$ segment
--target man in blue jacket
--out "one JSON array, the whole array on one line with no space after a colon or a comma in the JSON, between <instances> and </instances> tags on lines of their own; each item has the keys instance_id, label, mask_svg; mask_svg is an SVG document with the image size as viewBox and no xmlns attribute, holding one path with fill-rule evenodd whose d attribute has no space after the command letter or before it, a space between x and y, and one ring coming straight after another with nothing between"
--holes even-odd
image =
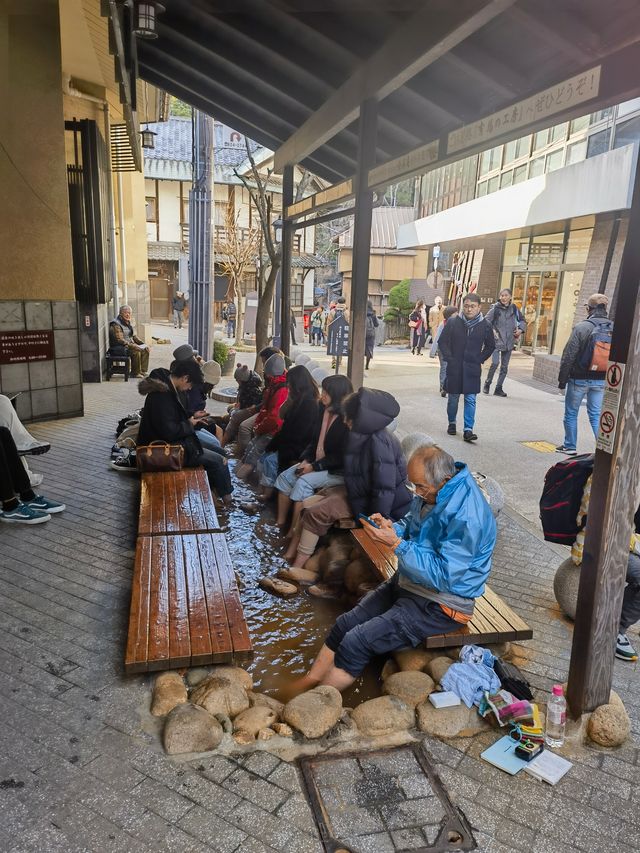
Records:
<instances>
[{"instance_id":1,"label":"man in blue jacket","mask_svg":"<svg viewBox=\"0 0 640 853\"><path fill-rule=\"evenodd\" d=\"M293 692L301 692L322 683L344 690L358 677L373 657L408 647L417 647L430 635L451 632L472 618L475 599L483 594L496 541L496 525L489 506L465 464L455 462L441 447L421 447L411 457L407 471L415 493L408 515L396 524L378 514L371 516L377 527L364 523L363 527L371 538L394 551L398 559L398 570L394 577L366 596L356 607L338 618L310 671L293 686Z\"/></svg>"}]
</instances>

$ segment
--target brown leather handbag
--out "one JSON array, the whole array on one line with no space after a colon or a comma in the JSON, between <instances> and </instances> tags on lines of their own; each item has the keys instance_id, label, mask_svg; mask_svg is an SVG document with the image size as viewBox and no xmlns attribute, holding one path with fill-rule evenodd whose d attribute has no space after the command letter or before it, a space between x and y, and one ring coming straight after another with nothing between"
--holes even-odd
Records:
<instances>
[{"instance_id":1,"label":"brown leather handbag","mask_svg":"<svg viewBox=\"0 0 640 853\"><path fill-rule=\"evenodd\" d=\"M138 446L136 450L136 457L137 467L140 472L155 472L178 471L182 470L184 462L184 448L180 445L172 445L168 443L160 441L154 441L148 445Z\"/></svg>"}]
</instances>

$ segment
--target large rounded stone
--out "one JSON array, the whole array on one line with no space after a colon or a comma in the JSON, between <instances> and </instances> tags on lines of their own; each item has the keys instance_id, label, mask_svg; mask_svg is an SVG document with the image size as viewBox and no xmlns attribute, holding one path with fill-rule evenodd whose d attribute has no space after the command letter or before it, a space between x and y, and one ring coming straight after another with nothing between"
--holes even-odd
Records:
<instances>
[{"instance_id":1,"label":"large rounded stone","mask_svg":"<svg viewBox=\"0 0 640 853\"><path fill-rule=\"evenodd\" d=\"M233 717L248 708L250 704L245 690L238 681L212 675L192 691L191 700L194 704L202 707L212 715L219 713Z\"/></svg>"},{"instance_id":2,"label":"large rounded stone","mask_svg":"<svg viewBox=\"0 0 640 853\"><path fill-rule=\"evenodd\" d=\"M630 733L630 721L626 711L621 703L610 703L598 707L591 715L587 727L587 733L592 741L606 747L613 747L620 746L628 737Z\"/></svg>"},{"instance_id":3,"label":"large rounded stone","mask_svg":"<svg viewBox=\"0 0 640 853\"><path fill-rule=\"evenodd\" d=\"M279 719L282 717L282 713L284 709L284 703L266 694L259 693L248 691L247 695L249 699L251 707L267 707L276 713Z\"/></svg>"},{"instance_id":4,"label":"large rounded stone","mask_svg":"<svg viewBox=\"0 0 640 853\"><path fill-rule=\"evenodd\" d=\"M406 671L390 675L383 683L383 693L395 696L413 708L425 701L430 693L434 691L435 685L433 679L425 673L418 671Z\"/></svg>"},{"instance_id":5,"label":"large rounded stone","mask_svg":"<svg viewBox=\"0 0 640 853\"><path fill-rule=\"evenodd\" d=\"M154 716L163 716L167 714L171 711L178 705L187 702L188 697L186 686L182 677L175 671L161 673L155 680L152 699L151 712Z\"/></svg>"},{"instance_id":6,"label":"large rounded stone","mask_svg":"<svg viewBox=\"0 0 640 853\"><path fill-rule=\"evenodd\" d=\"M260 731L269 727L278 721L278 715L270 708L266 706L254 706L242 712L236 716L233 722L233 728L234 734L240 733L246 736L250 736L250 740L255 740Z\"/></svg>"},{"instance_id":7,"label":"large rounded stone","mask_svg":"<svg viewBox=\"0 0 640 853\"><path fill-rule=\"evenodd\" d=\"M253 687L253 682L252 675L245 670L239 667L224 665L220 665L212 668L211 673L212 676L223 678L237 683L249 692Z\"/></svg>"},{"instance_id":8,"label":"large rounded stone","mask_svg":"<svg viewBox=\"0 0 640 853\"><path fill-rule=\"evenodd\" d=\"M342 697L339 691L333 687L321 685L290 700L285 706L283 714L284 721L310 739L322 737L338 722L342 713Z\"/></svg>"},{"instance_id":9,"label":"large rounded stone","mask_svg":"<svg viewBox=\"0 0 640 853\"><path fill-rule=\"evenodd\" d=\"M392 675L400 671L399 666L393 658L388 658L382 668L381 672L380 677L383 682Z\"/></svg>"},{"instance_id":10,"label":"large rounded stone","mask_svg":"<svg viewBox=\"0 0 640 853\"><path fill-rule=\"evenodd\" d=\"M487 723L479 715L475 706L470 709L463 704L446 708L436 709L429 700L416 707L417 714L418 728L422 731L438 737L448 738L457 737L469 737L488 727Z\"/></svg>"},{"instance_id":11,"label":"large rounded stone","mask_svg":"<svg viewBox=\"0 0 640 853\"><path fill-rule=\"evenodd\" d=\"M418 648L399 649L392 654L401 671L425 671L434 657L434 653L425 649Z\"/></svg>"},{"instance_id":12,"label":"large rounded stone","mask_svg":"<svg viewBox=\"0 0 640 853\"><path fill-rule=\"evenodd\" d=\"M439 684L447 671L453 662L449 657L441 656L433 659L429 665L428 670L435 683Z\"/></svg>"},{"instance_id":13,"label":"large rounded stone","mask_svg":"<svg viewBox=\"0 0 640 853\"><path fill-rule=\"evenodd\" d=\"M559 566L554 577L554 594L559 605L565 615L574 620L576 613L577 600L580 577L581 567L577 565L570 558L566 558Z\"/></svg>"},{"instance_id":14,"label":"large rounded stone","mask_svg":"<svg viewBox=\"0 0 640 853\"><path fill-rule=\"evenodd\" d=\"M391 733L408 729L413 727L415 723L415 717L414 710L396 696L388 695L369 700L361 704L354 709L351 716L361 734L373 737L383 736Z\"/></svg>"},{"instance_id":15,"label":"large rounded stone","mask_svg":"<svg viewBox=\"0 0 640 853\"><path fill-rule=\"evenodd\" d=\"M176 706L166 719L163 735L163 742L165 750L168 754L177 754L209 751L215 749L221 742L223 735L223 730L219 722L202 708L187 703Z\"/></svg>"}]
</instances>

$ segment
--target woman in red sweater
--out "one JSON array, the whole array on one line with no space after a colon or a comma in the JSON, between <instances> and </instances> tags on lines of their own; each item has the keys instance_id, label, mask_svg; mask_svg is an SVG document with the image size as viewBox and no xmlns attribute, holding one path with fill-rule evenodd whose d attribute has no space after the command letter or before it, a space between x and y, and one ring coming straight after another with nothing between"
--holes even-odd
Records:
<instances>
[{"instance_id":1,"label":"woman in red sweater","mask_svg":"<svg viewBox=\"0 0 640 853\"><path fill-rule=\"evenodd\" d=\"M253 429L253 438L246 451L241 463L236 470L236 475L242 479L248 478L254 469L259 458L265 450L271 439L280 429L283 423L280 413L280 408L287 398L288 390L286 383L286 370L284 358L281 354L274 354L266 361L264 366L265 388L262 404L257 416Z\"/></svg>"}]
</instances>

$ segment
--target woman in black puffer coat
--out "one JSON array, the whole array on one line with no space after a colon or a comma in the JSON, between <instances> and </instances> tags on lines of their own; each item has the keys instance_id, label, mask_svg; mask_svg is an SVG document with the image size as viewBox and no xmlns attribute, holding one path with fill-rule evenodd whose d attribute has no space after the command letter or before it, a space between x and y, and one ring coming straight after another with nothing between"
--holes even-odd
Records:
<instances>
[{"instance_id":1,"label":"woman in black puffer coat","mask_svg":"<svg viewBox=\"0 0 640 853\"><path fill-rule=\"evenodd\" d=\"M324 535L336 521L350 516L357 520L360 514L367 515L379 513L395 521L401 519L408 511L413 497L407 487L406 465L399 441L387 428L399 414L400 408L394 397L384 391L363 388L345 399L343 406L344 420L350 431L344 456L344 485L322 490L323 499L303 511L300 531L294 537L285 557L293 562L294 567L301 568L314 551L320 536Z\"/></svg>"}]
</instances>

